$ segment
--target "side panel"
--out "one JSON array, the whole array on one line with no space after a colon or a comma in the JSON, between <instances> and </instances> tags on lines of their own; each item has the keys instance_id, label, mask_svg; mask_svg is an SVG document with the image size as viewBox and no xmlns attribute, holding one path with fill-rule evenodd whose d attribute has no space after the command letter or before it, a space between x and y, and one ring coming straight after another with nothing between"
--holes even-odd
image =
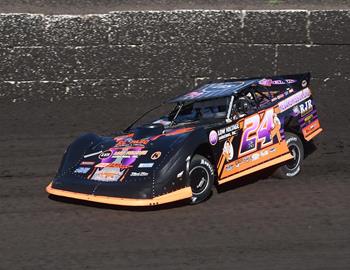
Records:
<instances>
[{"instance_id":1,"label":"side panel","mask_svg":"<svg viewBox=\"0 0 350 270\"><path fill-rule=\"evenodd\" d=\"M282 113L288 116L290 116L297 120L297 131L303 136L305 140L309 141L322 131L319 120L314 99L312 98L311 91L308 87L302 90L279 102L278 105Z\"/></svg>"},{"instance_id":2,"label":"side panel","mask_svg":"<svg viewBox=\"0 0 350 270\"><path fill-rule=\"evenodd\" d=\"M234 135L227 137L223 143L222 148L222 152L217 166L218 180L219 184L227 182L256 171L282 162L292 158L286 143L284 135L283 124L284 119L281 117L278 105L265 109L241 119L237 123L237 130Z\"/></svg>"}]
</instances>

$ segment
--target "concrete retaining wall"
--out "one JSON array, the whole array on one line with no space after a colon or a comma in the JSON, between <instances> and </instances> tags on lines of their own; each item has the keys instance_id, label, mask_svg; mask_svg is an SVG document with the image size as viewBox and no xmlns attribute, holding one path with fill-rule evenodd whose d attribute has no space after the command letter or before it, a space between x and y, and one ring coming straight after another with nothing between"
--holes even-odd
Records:
<instances>
[{"instance_id":1,"label":"concrete retaining wall","mask_svg":"<svg viewBox=\"0 0 350 270\"><path fill-rule=\"evenodd\" d=\"M0 150L0 177L19 176L26 180L28 176L40 176L48 179L53 175L68 144L81 133L92 132L102 135L125 128L139 115L156 103L165 98L186 91L197 83L212 78L266 75L280 73L295 73L309 71L313 73L312 87L324 133L317 139L318 155L325 155L321 162L345 164L349 146L348 128L350 124L349 102L350 42L349 31L350 11L187 11L175 12L120 12L106 15L72 16L12 15L0 15ZM313 167L309 165L309 170L317 170L321 167Z\"/></svg>"},{"instance_id":2,"label":"concrete retaining wall","mask_svg":"<svg viewBox=\"0 0 350 270\"><path fill-rule=\"evenodd\" d=\"M19 102L40 100L55 101L74 98L118 98L129 97L140 98L160 96L164 98L185 91L193 86L199 81L217 78L228 78L304 72L310 71L318 84L335 81L345 87L350 79L350 10L334 11L292 11L288 10L272 11L153 11L118 12L102 15L70 16L59 15L53 16L26 14L0 14L0 102Z\"/></svg>"}]
</instances>

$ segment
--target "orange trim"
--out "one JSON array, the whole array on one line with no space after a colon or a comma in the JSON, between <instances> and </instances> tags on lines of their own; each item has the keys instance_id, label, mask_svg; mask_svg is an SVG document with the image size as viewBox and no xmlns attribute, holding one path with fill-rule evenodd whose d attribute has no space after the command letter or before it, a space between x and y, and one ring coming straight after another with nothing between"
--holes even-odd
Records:
<instances>
[{"instance_id":1,"label":"orange trim","mask_svg":"<svg viewBox=\"0 0 350 270\"><path fill-rule=\"evenodd\" d=\"M234 175L252 168L281 156L289 153L289 149L285 140L284 140L279 143L277 143L259 150L253 153L245 155L242 157L226 164L220 176L220 180Z\"/></svg>"},{"instance_id":2,"label":"orange trim","mask_svg":"<svg viewBox=\"0 0 350 270\"><path fill-rule=\"evenodd\" d=\"M222 184L227 182L241 177L257 171L274 165L288 160L294 157L289 153L286 154L281 156L274 159L253 167L244 171L237 173L231 176L218 181L219 184Z\"/></svg>"},{"instance_id":3,"label":"orange trim","mask_svg":"<svg viewBox=\"0 0 350 270\"><path fill-rule=\"evenodd\" d=\"M221 163L223 159L223 155L221 154L217 165L217 169L219 169L221 167Z\"/></svg>"},{"instance_id":4,"label":"orange trim","mask_svg":"<svg viewBox=\"0 0 350 270\"><path fill-rule=\"evenodd\" d=\"M309 141L317 135L323 131L323 129L321 128L318 129L313 132L313 133L308 136L304 137L305 139L305 140Z\"/></svg>"},{"instance_id":5,"label":"orange trim","mask_svg":"<svg viewBox=\"0 0 350 270\"><path fill-rule=\"evenodd\" d=\"M192 197L192 191L190 187L183 188L173 192L150 199L137 199L127 198L111 197L88 194L85 194L57 189L53 188L51 182L46 188L46 190L49 194L81 200L94 202L114 205L131 206L149 206L168 203Z\"/></svg>"},{"instance_id":6,"label":"orange trim","mask_svg":"<svg viewBox=\"0 0 350 270\"><path fill-rule=\"evenodd\" d=\"M302 131L303 135L306 140L310 140L313 137L315 137L311 135L318 130L319 128L320 130L320 124L318 119L316 119L316 120L312 122L302 129ZM311 138L310 139L306 139L309 138Z\"/></svg>"}]
</instances>

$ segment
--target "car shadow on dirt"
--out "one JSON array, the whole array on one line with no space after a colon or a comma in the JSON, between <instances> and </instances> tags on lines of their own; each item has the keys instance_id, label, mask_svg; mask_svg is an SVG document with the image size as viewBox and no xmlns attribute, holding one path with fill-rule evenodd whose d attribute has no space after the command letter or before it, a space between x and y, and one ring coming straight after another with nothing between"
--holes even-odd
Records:
<instances>
[{"instance_id":1,"label":"car shadow on dirt","mask_svg":"<svg viewBox=\"0 0 350 270\"><path fill-rule=\"evenodd\" d=\"M265 169L267 170L257 172L250 175L248 175L233 181L230 181L224 184L215 186L218 193L222 193L227 191L236 189L249 185L268 178L272 175L273 171L274 170L269 169Z\"/></svg>"}]
</instances>

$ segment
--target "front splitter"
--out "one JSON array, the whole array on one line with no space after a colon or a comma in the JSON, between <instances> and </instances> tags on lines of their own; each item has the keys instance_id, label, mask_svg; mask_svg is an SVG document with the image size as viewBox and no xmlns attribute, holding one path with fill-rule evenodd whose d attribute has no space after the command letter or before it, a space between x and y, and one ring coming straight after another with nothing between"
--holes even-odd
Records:
<instances>
[{"instance_id":1,"label":"front splitter","mask_svg":"<svg viewBox=\"0 0 350 270\"><path fill-rule=\"evenodd\" d=\"M157 205L164 204L177 201L190 198L192 197L192 191L190 187L186 187L160 196L155 197L151 199L138 199L128 198L112 197L81 193L56 189L52 187L52 182L46 187L46 191L50 194L57 196L65 197L70 198L87 201L100 203L112 205L129 206L152 206Z\"/></svg>"}]
</instances>

